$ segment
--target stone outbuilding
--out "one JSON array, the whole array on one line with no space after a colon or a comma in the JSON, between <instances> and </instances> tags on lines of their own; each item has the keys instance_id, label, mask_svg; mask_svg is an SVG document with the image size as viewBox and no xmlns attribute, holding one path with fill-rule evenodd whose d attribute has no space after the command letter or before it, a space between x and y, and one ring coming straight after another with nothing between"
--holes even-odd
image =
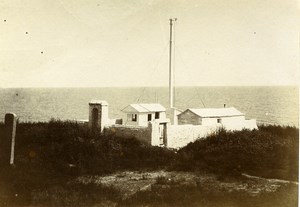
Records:
<instances>
[{"instance_id":1,"label":"stone outbuilding","mask_svg":"<svg viewBox=\"0 0 300 207\"><path fill-rule=\"evenodd\" d=\"M232 130L239 130L244 128L247 129L257 129L256 120L246 120L245 118L245 114L244 114L233 107L229 107L231 108L207 108L195 109L191 108L187 109L183 112L178 115L178 125L198 125L207 126L220 125L227 129Z\"/></svg>"},{"instance_id":2,"label":"stone outbuilding","mask_svg":"<svg viewBox=\"0 0 300 207\"><path fill-rule=\"evenodd\" d=\"M137 104L131 104L127 106L123 109L121 110L125 113L127 113L127 118L124 123L126 124L124 125L141 126L147 126L149 122L153 121L157 121L159 122L166 119L166 110L161 104L157 103L139 103Z\"/></svg>"},{"instance_id":3,"label":"stone outbuilding","mask_svg":"<svg viewBox=\"0 0 300 207\"><path fill-rule=\"evenodd\" d=\"M104 128L104 126L108 124L109 123L108 112L108 103L104 100L93 100L89 102L89 127L93 129L98 129L102 132Z\"/></svg>"}]
</instances>

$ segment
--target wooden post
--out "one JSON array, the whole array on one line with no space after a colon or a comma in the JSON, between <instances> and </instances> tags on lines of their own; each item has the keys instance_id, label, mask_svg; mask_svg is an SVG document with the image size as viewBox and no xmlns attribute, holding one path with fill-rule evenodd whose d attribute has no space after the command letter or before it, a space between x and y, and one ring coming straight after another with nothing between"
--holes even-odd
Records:
<instances>
[{"instance_id":1,"label":"wooden post","mask_svg":"<svg viewBox=\"0 0 300 207\"><path fill-rule=\"evenodd\" d=\"M7 113L5 116L5 138L4 143L6 143L4 146L5 150L4 151L8 154L4 156L9 159L10 166L14 164L14 158L15 144L16 128L17 120L16 122L17 117L16 114L12 113ZM5 161L6 162L9 160Z\"/></svg>"}]
</instances>

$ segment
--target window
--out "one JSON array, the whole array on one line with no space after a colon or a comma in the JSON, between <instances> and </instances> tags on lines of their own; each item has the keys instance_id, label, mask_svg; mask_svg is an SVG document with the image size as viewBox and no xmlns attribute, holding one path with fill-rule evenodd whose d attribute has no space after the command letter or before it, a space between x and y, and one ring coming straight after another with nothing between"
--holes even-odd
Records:
<instances>
[{"instance_id":1,"label":"window","mask_svg":"<svg viewBox=\"0 0 300 207\"><path fill-rule=\"evenodd\" d=\"M132 114L132 121L135 122L137 121L137 114Z\"/></svg>"},{"instance_id":2,"label":"window","mask_svg":"<svg viewBox=\"0 0 300 207\"><path fill-rule=\"evenodd\" d=\"M217 123L222 123L222 121L219 117L219 119L217 119Z\"/></svg>"},{"instance_id":3,"label":"window","mask_svg":"<svg viewBox=\"0 0 300 207\"><path fill-rule=\"evenodd\" d=\"M160 113L159 112L155 112L155 119L159 119L160 115L159 117Z\"/></svg>"},{"instance_id":4,"label":"window","mask_svg":"<svg viewBox=\"0 0 300 207\"><path fill-rule=\"evenodd\" d=\"M152 119L152 114L148 114L148 121L151 121Z\"/></svg>"}]
</instances>

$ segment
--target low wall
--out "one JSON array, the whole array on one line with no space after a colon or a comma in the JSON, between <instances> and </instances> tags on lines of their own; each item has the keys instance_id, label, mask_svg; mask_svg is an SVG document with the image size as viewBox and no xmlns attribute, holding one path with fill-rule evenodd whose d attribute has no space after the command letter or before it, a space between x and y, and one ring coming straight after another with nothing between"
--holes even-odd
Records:
<instances>
[{"instance_id":1,"label":"low wall","mask_svg":"<svg viewBox=\"0 0 300 207\"><path fill-rule=\"evenodd\" d=\"M221 127L221 124L218 124L214 126L190 125L169 125L167 129L167 135L168 139L167 144L168 142L168 148L180 148L186 146L188 143L193 142L198 139L203 138L215 132L216 132L217 129Z\"/></svg>"},{"instance_id":2,"label":"low wall","mask_svg":"<svg viewBox=\"0 0 300 207\"><path fill-rule=\"evenodd\" d=\"M173 148L177 149L186 146L188 143L193 142L198 139L206 137L211 134L216 132L218 129L223 128L234 131L234 130L251 129L257 129L256 120L244 120L243 122L232 124L216 124L212 126L194 125L174 125L166 124L166 143L168 148ZM116 125L106 126L104 129L104 134L109 135L116 136L124 138L135 138L144 143L154 146L162 146L160 138L160 122L153 121L146 126L136 126L120 125Z\"/></svg>"},{"instance_id":3,"label":"low wall","mask_svg":"<svg viewBox=\"0 0 300 207\"><path fill-rule=\"evenodd\" d=\"M104 134L107 135L115 136L123 138L135 138L144 143L147 144L151 145L151 130L149 127L133 126L115 125L111 125L113 126L106 126L104 130Z\"/></svg>"},{"instance_id":4,"label":"low wall","mask_svg":"<svg viewBox=\"0 0 300 207\"><path fill-rule=\"evenodd\" d=\"M257 130L258 128L257 124L256 119L253 119L249 120L245 120L245 128L248 129L252 130L255 129Z\"/></svg>"},{"instance_id":5,"label":"low wall","mask_svg":"<svg viewBox=\"0 0 300 207\"><path fill-rule=\"evenodd\" d=\"M161 146L160 143L161 145L160 139L159 124L160 123L156 121L152 121L154 122L149 123L148 127L150 131L151 137L151 145L154 146Z\"/></svg>"},{"instance_id":6,"label":"low wall","mask_svg":"<svg viewBox=\"0 0 300 207\"><path fill-rule=\"evenodd\" d=\"M123 121L122 118L119 118L115 119L110 119L108 120L108 124L106 125L113 125L117 124L122 125Z\"/></svg>"},{"instance_id":7,"label":"low wall","mask_svg":"<svg viewBox=\"0 0 300 207\"><path fill-rule=\"evenodd\" d=\"M249 130L258 129L255 118L250 120L244 120L241 122L234 123L230 124L230 123L223 124L223 127L227 130L233 131L238 130L248 129Z\"/></svg>"}]
</instances>

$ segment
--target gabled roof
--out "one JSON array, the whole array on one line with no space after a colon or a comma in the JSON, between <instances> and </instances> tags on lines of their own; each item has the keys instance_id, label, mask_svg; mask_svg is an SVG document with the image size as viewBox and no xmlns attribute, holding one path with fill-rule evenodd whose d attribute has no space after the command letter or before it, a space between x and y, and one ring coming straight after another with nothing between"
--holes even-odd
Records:
<instances>
[{"instance_id":1,"label":"gabled roof","mask_svg":"<svg viewBox=\"0 0 300 207\"><path fill-rule=\"evenodd\" d=\"M122 111L127 113L138 112L143 113L150 112L159 112L166 111L166 110L161 104L155 103L148 104L140 103L138 104L131 104L124 108Z\"/></svg>"},{"instance_id":2,"label":"gabled roof","mask_svg":"<svg viewBox=\"0 0 300 207\"><path fill-rule=\"evenodd\" d=\"M233 107L229 107L231 108L207 108L195 109L191 109L191 108L186 110L186 111L188 110L199 116L203 118L208 117L226 117L237 116L241 116L245 115Z\"/></svg>"}]
</instances>

